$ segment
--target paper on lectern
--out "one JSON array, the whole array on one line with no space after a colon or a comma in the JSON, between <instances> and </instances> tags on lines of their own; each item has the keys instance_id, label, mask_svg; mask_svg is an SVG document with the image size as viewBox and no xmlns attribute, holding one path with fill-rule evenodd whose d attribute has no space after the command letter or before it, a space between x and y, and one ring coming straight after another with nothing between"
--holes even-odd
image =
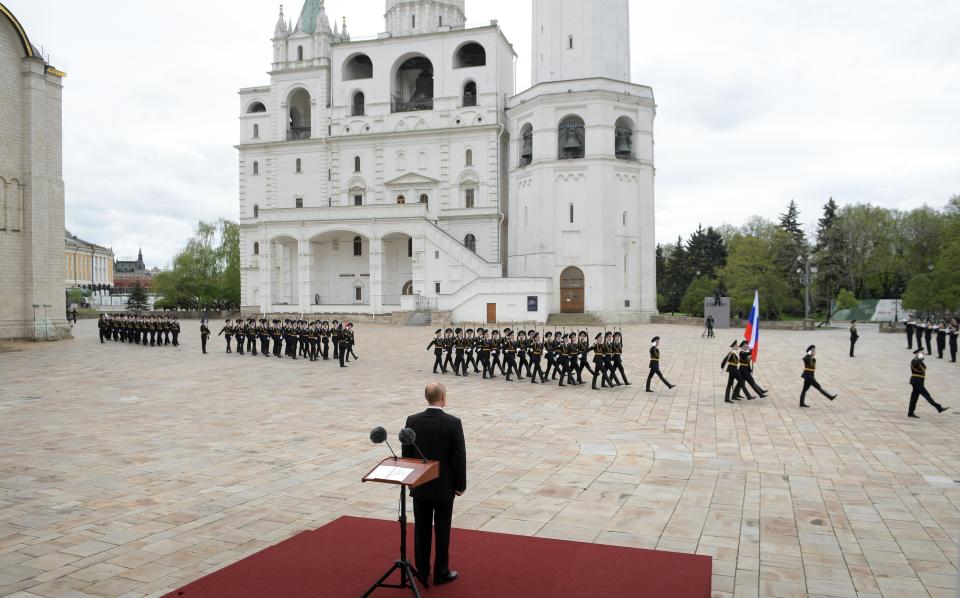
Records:
<instances>
[{"instance_id":1,"label":"paper on lectern","mask_svg":"<svg viewBox=\"0 0 960 598\"><path fill-rule=\"evenodd\" d=\"M369 476L370 478L401 482L415 469L411 468L379 465Z\"/></svg>"}]
</instances>

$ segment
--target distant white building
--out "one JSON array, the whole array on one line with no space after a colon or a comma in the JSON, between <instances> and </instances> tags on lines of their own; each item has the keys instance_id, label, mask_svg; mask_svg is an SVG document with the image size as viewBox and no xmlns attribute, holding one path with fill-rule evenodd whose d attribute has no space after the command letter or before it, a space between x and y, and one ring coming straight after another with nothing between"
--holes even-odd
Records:
<instances>
[{"instance_id":1,"label":"distant white building","mask_svg":"<svg viewBox=\"0 0 960 598\"><path fill-rule=\"evenodd\" d=\"M655 264L652 128L655 109L651 88L629 83L628 0L533 2L533 87L515 96L513 47L496 24L465 29L464 0L386 0L386 32L368 40L351 40L345 22L331 27L322 0L306 0L295 25L281 13L275 28L270 86L241 89L240 189L241 299L246 312L375 313L423 309L446 310L458 321L545 321L551 312L594 312L608 320L642 321L655 311Z\"/></svg>"}]
</instances>

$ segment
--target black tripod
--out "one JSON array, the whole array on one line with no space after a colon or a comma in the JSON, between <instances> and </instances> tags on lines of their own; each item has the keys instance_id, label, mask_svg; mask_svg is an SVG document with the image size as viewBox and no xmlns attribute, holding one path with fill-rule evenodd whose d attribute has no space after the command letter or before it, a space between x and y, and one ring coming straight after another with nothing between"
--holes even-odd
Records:
<instances>
[{"instance_id":1,"label":"black tripod","mask_svg":"<svg viewBox=\"0 0 960 598\"><path fill-rule=\"evenodd\" d=\"M400 557L390 568L362 597L366 598L379 587L403 589L409 587L416 598L420 598L420 593L416 583L417 578L425 588L429 587L428 582L416 568L406 559L406 536L407 532L406 511L406 486L401 485L399 516L400 532ZM400 570L400 584L395 584L384 583L395 570Z\"/></svg>"}]
</instances>

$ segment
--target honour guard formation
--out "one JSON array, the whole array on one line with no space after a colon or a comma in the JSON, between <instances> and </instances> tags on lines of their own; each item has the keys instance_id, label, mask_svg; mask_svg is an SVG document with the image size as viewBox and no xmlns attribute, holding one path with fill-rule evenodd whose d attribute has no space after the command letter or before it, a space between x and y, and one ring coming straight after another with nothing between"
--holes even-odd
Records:
<instances>
[{"instance_id":1,"label":"honour guard formation","mask_svg":"<svg viewBox=\"0 0 960 598\"><path fill-rule=\"evenodd\" d=\"M472 367L473 374L482 374L483 379L498 378L497 371L508 381L529 379L532 384L558 381L559 387L585 385L583 374L585 369L592 378L591 387L598 390L598 379L602 388L630 385L625 373L622 358L623 346L622 333L618 331L597 332L591 344L587 330L572 332L545 332L542 339L539 330L492 330L481 328L457 328L438 329L425 350L434 352L433 373L447 374L452 369L455 376L468 376ZM589 355L592 351L593 355L591 367Z\"/></svg>"},{"instance_id":2,"label":"honour guard formation","mask_svg":"<svg viewBox=\"0 0 960 598\"><path fill-rule=\"evenodd\" d=\"M100 314L98 324L100 342L111 341L148 346L164 346L168 345L179 346L180 324L175 316L138 315L122 313Z\"/></svg>"},{"instance_id":3,"label":"honour guard formation","mask_svg":"<svg viewBox=\"0 0 960 598\"><path fill-rule=\"evenodd\" d=\"M247 354L257 356L296 359L300 358L312 361L328 360L332 357L339 362L340 367L346 367L351 357L358 359L355 349L355 338L354 325L349 322L292 320L269 319L239 318L234 320L226 319L217 336L224 336L226 343L226 353ZM209 335L209 329L202 323L201 330L204 353L206 344L204 335Z\"/></svg>"}]
</instances>

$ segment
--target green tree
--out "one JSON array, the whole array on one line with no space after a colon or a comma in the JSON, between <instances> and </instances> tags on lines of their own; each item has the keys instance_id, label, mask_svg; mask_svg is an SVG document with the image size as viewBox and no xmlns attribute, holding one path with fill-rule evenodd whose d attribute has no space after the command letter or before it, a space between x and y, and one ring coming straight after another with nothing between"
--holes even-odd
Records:
<instances>
[{"instance_id":1,"label":"green tree","mask_svg":"<svg viewBox=\"0 0 960 598\"><path fill-rule=\"evenodd\" d=\"M726 263L727 250L722 236L719 231L709 226L705 231L699 224L697 230L692 234L687 242L686 247L688 258L688 266L695 276L713 277L718 269Z\"/></svg>"},{"instance_id":2,"label":"green tree","mask_svg":"<svg viewBox=\"0 0 960 598\"><path fill-rule=\"evenodd\" d=\"M722 278L726 281L733 311L745 315L749 312L753 302L754 291L758 290L761 296L761 306L764 319L776 319L786 312L797 312L802 306L797 294L792 291L781 266L774 258L780 245L790 242L785 232L779 230L763 237L743 235L734 239L731 245L726 265L721 271Z\"/></svg>"},{"instance_id":3,"label":"green tree","mask_svg":"<svg viewBox=\"0 0 960 598\"><path fill-rule=\"evenodd\" d=\"M718 280L705 276L699 276L692 281L685 293L681 303L681 311L694 316L704 317L704 299L712 296L718 285Z\"/></svg>"},{"instance_id":4,"label":"green tree","mask_svg":"<svg viewBox=\"0 0 960 598\"><path fill-rule=\"evenodd\" d=\"M154 278L154 289L163 299L162 305L173 308L188 309L236 309L240 302L240 269L239 230L237 224L223 219L213 223L199 222L195 234L174 258L171 269Z\"/></svg>"},{"instance_id":5,"label":"green tree","mask_svg":"<svg viewBox=\"0 0 960 598\"><path fill-rule=\"evenodd\" d=\"M130 288L130 293L127 301L127 305L126 309L130 311L142 312L147 310L149 306L146 290L138 280Z\"/></svg>"},{"instance_id":6,"label":"green tree","mask_svg":"<svg viewBox=\"0 0 960 598\"><path fill-rule=\"evenodd\" d=\"M665 299L664 311L678 311L684 294L689 283L692 278L689 266L687 253L683 243L682 238L678 237L676 245L668 245L663 247L663 253L664 269L663 274L659 276L658 281L659 292L663 294Z\"/></svg>"},{"instance_id":7,"label":"green tree","mask_svg":"<svg viewBox=\"0 0 960 598\"><path fill-rule=\"evenodd\" d=\"M823 214L818 223L816 234L816 244L813 249L815 262L818 272L814 280L813 303L823 308L829 308L829 300L835 296L839 289L844 276L843 263L842 258L844 251L840 230L836 225L838 218L838 206L831 196L828 201L823 207Z\"/></svg>"},{"instance_id":8,"label":"green tree","mask_svg":"<svg viewBox=\"0 0 960 598\"><path fill-rule=\"evenodd\" d=\"M836 298L836 310L845 309L855 309L859 304L859 302L854 294L846 289L840 289Z\"/></svg>"}]
</instances>

